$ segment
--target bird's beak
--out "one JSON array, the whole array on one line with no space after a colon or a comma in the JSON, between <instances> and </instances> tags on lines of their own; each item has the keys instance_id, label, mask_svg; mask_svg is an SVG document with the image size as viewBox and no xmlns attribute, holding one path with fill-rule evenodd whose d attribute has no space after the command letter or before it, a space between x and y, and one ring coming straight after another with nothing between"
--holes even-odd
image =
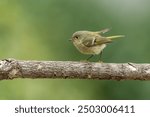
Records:
<instances>
[{"instance_id":1,"label":"bird's beak","mask_svg":"<svg viewBox=\"0 0 150 117\"><path fill-rule=\"evenodd\" d=\"M69 41L72 41L72 39L69 39Z\"/></svg>"}]
</instances>

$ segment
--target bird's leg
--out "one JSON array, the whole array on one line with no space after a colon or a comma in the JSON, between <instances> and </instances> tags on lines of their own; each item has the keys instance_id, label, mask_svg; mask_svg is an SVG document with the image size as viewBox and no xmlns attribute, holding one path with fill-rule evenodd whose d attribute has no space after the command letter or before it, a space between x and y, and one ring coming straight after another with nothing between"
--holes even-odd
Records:
<instances>
[{"instance_id":1,"label":"bird's leg","mask_svg":"<svg viewBox=\"0 0 150 117\"><path fill-rule=\"evenodd\" d=\"M87 61L93 57L95 55L92 55L86 59Z\"/></svg>"},{"instance_id":2,"label":"bird's leg","mask_svg":"<svg viewBox=\"0 0 150 117\"><path fill-rule=\"evenodd\" d=\"M102 50L99 55L99 60L101 60L103 52Z\"/></svg>"},{"instance_id":3,"label":"bird's leg","mask_svg":"<svg viewBox=\"0 0 150 117\"><path fill-rule=\"evenodd\" d=\"M99 62L103 62L101 60L103 52L102 50L99 55Z\"/></svg>"}]
</instances>

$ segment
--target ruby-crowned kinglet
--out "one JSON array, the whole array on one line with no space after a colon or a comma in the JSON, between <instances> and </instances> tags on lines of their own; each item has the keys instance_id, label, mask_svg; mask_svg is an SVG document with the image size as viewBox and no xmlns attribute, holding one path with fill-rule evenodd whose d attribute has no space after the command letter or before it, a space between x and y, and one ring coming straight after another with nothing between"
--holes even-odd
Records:
<instances>
[{"instance_id":1,"label":"ruby-crowned kinglet","mask_svg":"<svg viewBox=\"0 0 150 117\"><path fill-rule=\"evenodd\" d=\"M101 36L101 34L105 34L104 33L109 31L109 29L105 29L103 30L94 32L90 31L78 31L73 34L71 39L70 39L73 43L76 48L82 53L84 54L93 55L90 58L94 55L101 54L102 50L106 47L106 44L112 42L114 38L115 39L120 37L124 37L124 35L109 36L107 37Z\"/></svg>"}]
</instances>

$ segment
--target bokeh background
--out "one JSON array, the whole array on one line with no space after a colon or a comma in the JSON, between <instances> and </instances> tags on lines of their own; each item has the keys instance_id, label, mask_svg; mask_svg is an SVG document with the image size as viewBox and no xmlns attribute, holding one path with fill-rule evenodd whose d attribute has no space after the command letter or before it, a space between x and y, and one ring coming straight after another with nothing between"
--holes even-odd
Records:
<instances>
[{"instance_id":1,"label":"bokeh background","mask_svg":"<svg viewBox=\"0 0 150 117\"><path fill-rule=\"evenodd\" d=\"M111 28L111 31L105 35L109 35L123 34L127 37L120 39L110 44L105 49L102 58L104 62L113 63L124 63L128 62L141 63L150 63L150 0L0 0L0 59L8 58L12 58L26 60L44 60L67 61L78 61L83 60L89 56L83 55L77 51L73 45L68 40L75 31L82 30L86 30L97 31L106 28ZM110 81L88 80L46 80L36 79L38 80L26 79L17 79L15 80L8 80L0 81L0 99L150 99L150 81ZM99 58L96 57L91 60L95 61Z\"/></svg>"}]
</instances>

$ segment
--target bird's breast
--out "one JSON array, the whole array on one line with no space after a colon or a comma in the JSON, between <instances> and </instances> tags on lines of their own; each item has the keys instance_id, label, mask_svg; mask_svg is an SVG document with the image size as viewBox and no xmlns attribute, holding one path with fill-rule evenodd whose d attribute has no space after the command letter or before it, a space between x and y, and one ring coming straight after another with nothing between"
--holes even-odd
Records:
<instances>
[{"instance_id":1,"label":"bird's breast","mask_svg":"<svg viewBox=\"0 0 150 117\"><path fill-rule=\"evenodd\" d=\"M76 42L78 43L74 42L73 43L75 46L81 53L86 54L91 54L95 55L96 54L100 54L100 53L106 46L106 44L99 45L95 46L89 47L86 46L81 43Z\"/></svg>"}]
</instances>

